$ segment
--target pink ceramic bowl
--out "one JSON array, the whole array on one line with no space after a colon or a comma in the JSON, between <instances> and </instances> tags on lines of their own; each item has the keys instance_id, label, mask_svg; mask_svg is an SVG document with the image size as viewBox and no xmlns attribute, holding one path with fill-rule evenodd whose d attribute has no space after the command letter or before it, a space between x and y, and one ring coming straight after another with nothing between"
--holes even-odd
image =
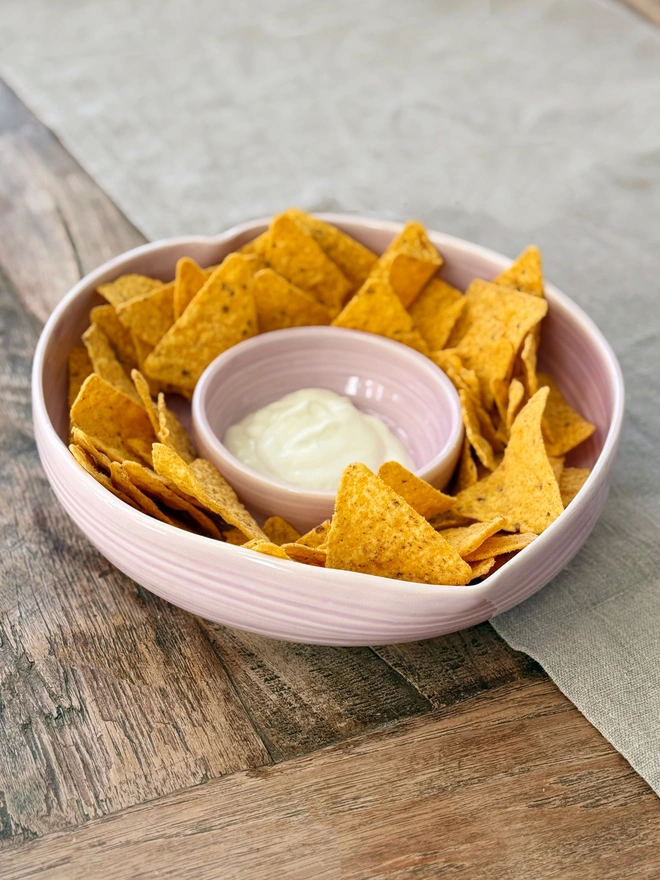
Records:
<instances>
[{"instance_id":1,"label":"pink ceramic bowl","mask_svg":"<svg viewBox=\"0 0 660 880\"><path fill-rule=\"evenodd\" d=\"M304 533L333 515L335 492L305 490L277 482L251 469L229 452L222 442L227 428L257 410L300 388L325 388L350 398L359 410L380 418L399 438L416 464L416 473L436 487L444 488L450 479L461 452L463 427L459 398L450 380L431 360L408 347L376 335L339 328L320 326L282 330L259 335L225 352L208 367L197 384L192 403L193 432L199 454L214 463L250 509L265 516L279 514Z\"/></svg>"},{"instance_id":2,"label":"pink ceramic bowl","mask_svg":"<svg viewBox=\"0 0 660 880\"><path fill-rule=\"evenodd\" d=\"M592 474L567 510L534 542L481 584L465 587L424 585L328 569L319 569L258 554L171 528L130 508L106 491L79 467L66 448L68 425L66 358L86 326L96 286L125 272L138 272L170 280L178 258L188 254L204 265L218 264L224 256L267 228L266 218L238 226L217 237L188 237L152 243L113 259L80 281L61 302L45 326L35 354L33 373L33 419L38 450L50 483L64 508L103 555L134 580L174 604L215 621L278 638L332 645L372 645L425 639L472 625L505 611L539 590L568 563L586 540L605 502L623 417L624 391L620 370L612 350L594 323L565 295L548 283L546 288L550 311L544 322L541 367L551 372L568 398L598 429L572 456L571 464L593 466ZM441 276L462 289L475 277L492 278L511 263L507 258L462 240L431 231L430 236L445 258ZM342 215L321 215L379 253L402 227L398 224Z\"/></svg>"}]
</instances>

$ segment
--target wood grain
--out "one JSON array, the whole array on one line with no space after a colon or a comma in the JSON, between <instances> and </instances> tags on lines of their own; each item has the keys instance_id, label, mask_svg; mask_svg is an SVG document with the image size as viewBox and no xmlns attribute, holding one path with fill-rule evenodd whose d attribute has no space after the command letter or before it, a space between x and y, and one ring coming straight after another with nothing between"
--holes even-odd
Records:
<instances>
[{"instance_id":1,"label":"wood grain","mask_svg":"<svg viewBox=\"0 0 660 880\"><path fill-rule=\"evenodd\" d=\"M3 880L73 880L102 876L106 880L183 877L264 880L272 878L334 880L412 880L418 878L594 878L654 878L660 875L660 804L641 778L631 778L627 765L548 681L506 687L445 712L440 712L273 767L240 773L88 825L74 836L59 833L7 854L3 867Z\"/></svg>"}]
</instances>

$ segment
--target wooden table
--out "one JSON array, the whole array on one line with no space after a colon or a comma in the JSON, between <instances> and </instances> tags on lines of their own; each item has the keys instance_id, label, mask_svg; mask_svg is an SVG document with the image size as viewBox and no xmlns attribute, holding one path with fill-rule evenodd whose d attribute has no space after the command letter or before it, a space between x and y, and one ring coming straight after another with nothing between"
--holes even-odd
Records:
<instances>
[{"instance_id":1,"label":"wooden table","mask_svg":"<svg viewBox=\"0 0 660 880\"><path fill-rule=\"evenodd\" d=\"M1 432L0 523L0 868L1 878L225 878L352 878L402 880L425 878L657 878L660 874L660 809L655 795L529 658L508 648L488 624L434 640L402 646L344 649L278 643L197 619L143 591L98 555L60 509L41 470L32 435L29 395L31 359L42 323L61 296L88 270L144 239L54 138L5 87L0 87L0 378ZM635 0L635 6L659 9L652 0Z\"/></svg>"}]
</instances>

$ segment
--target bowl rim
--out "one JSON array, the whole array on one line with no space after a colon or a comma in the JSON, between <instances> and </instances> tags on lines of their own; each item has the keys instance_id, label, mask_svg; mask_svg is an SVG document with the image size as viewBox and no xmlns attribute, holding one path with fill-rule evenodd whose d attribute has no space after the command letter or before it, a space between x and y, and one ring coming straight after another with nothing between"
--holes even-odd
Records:
<instances>
[{"instance_id":1,"label":"bowl rim","mask_svg":"<svg viewBox=\"0 0 660 880\"><path fill-rule=\"evenodd\" d=\"M43 386L45 355L53 332L65 312L81 294L133 260L169 248L184 248L196 245L218 246L247 233L259 234L271 220L270 215L235 225L218 235L189 235L157 240L126 251L106 262L81 278L56 306L42 329L34 354L32 373L32 394L33 424L44 439L58 449L62 460L67 460L72 469L92 493L140 527L149 519L149 526L163 537L171 536L172 528L130 507L110 493L80 467L70 454L67 446L58 435L48 415ZM545 531L511 560L480 583L462 586L410 582L416 591L449 598L469 592L475 599L488 597L509 574L519 561L543 553L557 531L579 517L602 473L608 469L615 455L623 421L625 389L622 371L612 348L594 321L573 300L551 283L545 281L545 291L550 307L561 309L596 343L608 372L608 380L613 393L612 418L600 453L587 480L569 506ZM429 229L426 234L442 253L443 246L459 248L489 262L502 272L511 266L511 259L488 248L459 237ZM314 567L314 577L322 585L338 577L345 582L372 583L375 589L405 589L409 582L356 572ZM366 230L390 233L393 238L403 227L403 222L383 220L351 214L318 212L314 216L343 228L357 225ZM267 565L283 576L292 571L290 561L257 553L247 554L240 546L215 541L216 551L254 565ZM209 547L209 539L202 535L177 531L177 538L193 550L197 546Z\"/></svg>"},{"instance_id":2,"label":"bowl rim","mask_svg":"<svg viewBox=\"0 0 660 880\"><path fill-rule=\"evenodd\" d=\"M439 468L441 464L454 455L463 439L463 425L459 396L445 373L423 354L388 338L348 328L319 325L287 328L257 335L224 352L211 362L202 374L195 388L192 401L193 432L202 434L207 444L213 448L219 459L227 462L255 485L269 485L289 500L329 502L336 496L337 491L321 490L309 490L279 481L255 470L231 453L222 440L211 427L205 403L210 384L218 372L226 370L240 350L242 354L251 349L257 351L261 345L276 344L275 338L296 340L315 336L323 338L330 334L352 336L362 340L369 346L386 351L392 360L397 359L400 364L406 362L408 373L426 374L436 387L441 388L448 406L451 410L451 422L449 432L442 447L423 467L414 469L414 473L422 479Z\"/></svg>"}]
</instances>

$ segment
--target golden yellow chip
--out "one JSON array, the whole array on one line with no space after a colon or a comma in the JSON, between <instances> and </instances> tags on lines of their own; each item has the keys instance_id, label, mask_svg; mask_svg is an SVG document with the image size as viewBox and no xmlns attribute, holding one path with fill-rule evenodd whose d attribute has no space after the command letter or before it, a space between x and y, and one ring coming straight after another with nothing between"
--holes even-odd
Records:
<instances>
[{"instance_id":1,"label":"golden yellow chip","mask_svg":"<svg viewBox=\"0 0 660 880\"><path fill-rule=\"evenodd\" d=\"M520 254L509 269L499 275L495 280L496 284L514 288L527 293L541 297L544 295L541 253L536 246L530 246Z\"/></svg>"},{"instance_id":2,"label":"golden yellow chip","mask_svg":"<svg viewBox=\"0 0 660 880\"><path fill-rule=\"evenodd\" d=\"M167 507L187 514L191 519L195 521L206 535L218 540L222 540L222 535L213 521L202 511L172 488L165 479L150 469L136 462L126 461L123 465L123 469L133 484L145 494L159 501Z\"/></svg>"},{"instance_id":3,"label":"golden yellow chip","mask_svg":"<svg viewBox=\"0 0 660 880\"><path fill-rule=\"evenodd\" d=\"M564 508L566 508L576 496L586 481L591 472L591 468L579 468L569 467L563 469L559 479L559 487Z\"/></svg>"},{"instance_id":4,"label":"golden yellow chip","mask_svg":"<svg viewBox=\"0 0 660 880\"><path fill-rule=\"evenodd\" d=\"M163 282L149 277L137 274L129 274L118 277L115 281L99 285L97 290L109 303L115 307L136 297L150 292L163 286Z\"/></svg>"},{"instance_id":5,"label":"golden yellow chip","mask_svg":"<svg viewBox=\"0 0 660 880\"><path fill-rule=\"evenodd\" d=\"M468 562L472 563L484 560L520 550L527 546L534 541L537 536L532 533L519 533L521 534L497 535L489 537L476 549L465 557Z\"/></svg>"},{"instance_id":6,"label":"golden yellow chip","mask_svg":"<svg viewBox=\"0 0 660 880\"><path fill-rule=\"evenodd\" d=\"M310 295L296 287L271 269L264 269L257 272L254 278L253 291L255 299L260 333L291 327L331 324L331 313Z\"/></svg>"},{"instance_id":7,"label":"golden yellow chip","mask_svg":"<svg viewBox=\"0 0 660 880\"><path fill-rule=\"evenodd\" d=\"M508 398L505 422L507 430L510 432L511 428L523 402L525 394L525 389L522 383L517 379L513 379L509 385L508 394Z\"/></svg>"},{"instance_id":8,"label":"golden yellow chip","mask_svg":"<svg viewBox=\"0 0 660 880\"><path fill-rule=\"evenodd\" d=\"M237 528L232 528L224 531L223 536L226 542L236 546L243 546L248 542L248 538Z\"/></svg>"},{"instance_id":9,"label":"golden yellow chip","mask_svg":"<svg viewBox=\"0 0 660 880\"><path fill-rule=\"evenodd\" d=\"M503 460L496 471L457 495L455 508L457 512L481 521L493 520L496 515L504 516L507 520L506 530L540 533L560 515L563 509L558 485L544 445L541 429L541 421L549 391L542 387L520 412L512 427L509 443L505 451Z\"/></svg>"},{"instance_id":10,"label":"golden yellow chip","mask_svg":"<svg viewBox=\"0 0 660 880\"><path fill-rule=\"evenodd\" d=\"M480 389L478 377L474 371L466 368L454 349L446 349L439 351L434 351L430 356L437 366L445 372L454 385L457 391L463 390L471 394L475 399L479 399L480 393Z\"/></svg>"},{"instance_id":11,"label":"golden yellow chip","mask_svg":"<svg viewBox=\"0 0 660 880\"><path fill-rule=\"evenodd\" d=\"M387 337L407 345L424 354L429 354L428 346L416 328L410 315L403 306L399 298L388 284L380 281L368 281L347 304L342 311L332 322L333 326L364 331Z\"/></svg>"},{"instance_id":12,"label":"golden yellow chip","mask_svg":"<svg viewBox=\"0 0 660 880\"><path fill-rule=\"evenodd\" d=\"M155 434L157 435L160 428L158 411L151 397L149 385L143 374L136 370L131 370L131 378L134 384L136 390L148 416Z\"/></svg>"},{"instance_id":13,"label":"golden yellow chip","mask_svg":"<svg viewBox=\"0 0 660 880\"><path fill-rule=\"evenodd\" d=\"M83 449L85 453L89 456L98 468L102 469L109 474L110 472L111 460L100 450L95 445L93 441L85 432L74 426L71 428L71 438L73 443Z\"/></svg>"},{"instance_id":14,"label":"golden yellow chip","mask_svg":"<svg viewBox=\"0 0 660 880\"><path fill-rule=\"evenodd\" d=\"M239 529L246 537L267 540L267 537L238 499L235 492L213 465L204 459L196 459L190 466L171 449L163 444L155 443L153 447L154 469L193 502L197 501L204 507L222 517L226 523Z\"/></svg>"},{"instance_id":15,"label":"golden yellow chip","mask_svg":"<svg viewBox=\"0 0 660 880\"><path fill-rule=\"evenodd\" d=\"M564 470L564 463L565 459L564 456L554 457L556 456L547 456L552 468L555 478L559 485L560 481L560 478ZM560 492L561 490L561 484L560 486Z\"/></svg>"},{"instance_id":16,"label":"golden yellow chip","mask_svg":"<svg viewBox=\"0 0 660 880\"><path fill-rule=\"evenodd\" d=\"M151 468L153 468L152 448L152 444L142 438L128 438L125 443L132 454L132 460L137 461L141 461L145 463Z\"/></svg>"},{"instance_id":17,"label":"golden yellow chip","mask_svg":"<svg viewBox=\"0 0 660 880\"><path fill-rule=\"evenodd\" d=\"M378 258L376 254L336 227L326 222L295 208L291 208L284 213L301 226L307 234L311 235L324 252L339 268L349 280L354 288L360 287L367 278Z\"/></svg>"},{"instance_id":18,"label":"golden yellow chip","mask_svg":"<svg viewBox=\"0 0 660 880\"><path fill-rule=\"evenodd\" d=\"M139 396L136 391L134 386L112 348L107 337L98 325L92 324L83 335L83 340L94 369L95 373L118 390L135 401L140 402Z\"/></svg>"},{"instance_id":19,"label":"golden yellow chip","mask_svg":"<svg viewBox=\"0 0 660 880\"><path fill-rule=\"evenodd\" d=\"M263 531L271 542L279 546L288 543L296 542L301 537L300 534L294 527L281 517L277 516L272 516L267 519L263 526Z\"/></svg>"},{"instance_id":20,"label":"golden yellow chip","mask_svg":"<svg viewBox=\"0 0 660 880\"><path fill-rule=\"evenodd\" d=\"M239 342L251 337L257 332L256 308L252 291L252 278L248 260L237 254L231 254L211 276L183 313L144 361L144 372L148 377L192 391L205 368L221 353Z\"/></svg>"},{"instance_id":21,"label":"golden yellow chip","mask_svg":"<svg viewBox=\"0 0 660 880\"><path fill-rule=\"evenodd\" d=\"M119 319L115 307L109 304L93 307L90 312L90 320L92 324L96 324L103 330L115 352L118 359L127 372L137 366L137 355L130 330L125 327Z\"/></svg>"},{"instance_id":22,"label":"golden yellow chip","mask_svg":"<svg viewBox=\"0 0 660 880\"><path fill-rule=\"evenodd\" d=\"M85 347L81 346L76 346L69 351L68 360L68 404L69 408L72 406L85 380L95 370Z\"/></svg>"},{"instance_id":23,"label":"golden yellow chip","mask_svg":"<svg viewBox=\"0 0 660 880\"><path fill-rule=\"evenodd\" d=\"M431 526L438 531L449 528L460 527L473 524L475 519L458 513L453 509L434 517L430 522Z\"/></svg>"},{"instance_id":24,"label":"golden yellow chip","mask_svg":"<svg viewBox=\"0 0 660 880\"><path fill-rule=\"evenodd\" d=\"M177 261L173 297L173 315L175 321L181 316L196 294L201 290L209 276L209 272L201 268L193 258L183 257Z\"/></svg>"},{"instance_id":25,"label":"golden yellow chip","mask_svg":"<svg viewBox=\"0 0 660 880\"><path fill-rule=\"evenodd\" d=\"M336 498L335 510L327 540L327 568L344 569L408 581L436 584L467 584L472 576L471 569L429 523L378 477L362 464L353 463L344 470Z\"/></svg>"},{"instance_id":26,"label":"golden yellow chip","mask_svg":"<svg viewBox=\"0 0 660 880\"><path fill-rule=\"evenodd\" d=\"M127 444L127 440L138 439L149 445L156 440L150 421L143 407L132 399L108 383L95 373L85 380L71 410L71 420L73 425L88 435L95 446L107 455L110 459L121 462L125 460L137 460L135 454Z\"/></svg>"},{"instance_id":27,"label":"golden yellow chip","mask_svg":"<svg viewBox=\"0 0 660 880\"><path fill-rule=\"evenodd\" d=\"M264 258L266 251L266 245L269 235L269 230L266 230L258 236L240 247L237 252L246 255L258 255Z\"/></svg>"},{"instance_id":28,"label":"golden yellow chip","mask_svg":"<svg viewBox=\"0 0 660 880\"><path fill-rule=\"evenodd\" d=\"M156 433L160 442L172 449L187 463L191 464L197 457L193 443L186 430L178 418L167 406L163 392L158 395L158 411L159 427Z\"/></svg>"},{"instance_id":29,"label":"golden yellow chip","mask_svg":"<svg viewBox=\"0 0 660 880\"><path fill-rule=\"evenodd\" d=\"M472 579L482 578L490 572L496 562L495 558L490 558L474 563L470 563L472 571Z\"/></svg>"},{"instance_id":30,"label":"golden yellow chip","mask_svg":"<svg viewBox=\"0 0 660 880\"><path fill-rule=\"evenodd\" d=\"M117 313L120 320L132 333L152 346L156 346L174 322L173 302L174 288L174 281L153 291L134 298L127 302L117 306Z\"/></svg>"},{"instance_id":31,"label":"golden yellow chip","mask_svg":"<svg viewBox=\"0 0 660 880\"><path fill-rule=\"evenodd\" d=\"M492 521L480 522L471 525L443 530L440 533L451 546L459 553L462 558L467 558L474 552L489 538L500 530L506 522L505 517L497 516Z\"/></svg>"},{"instance_id":32,"label":"golden yellow chip","mask_svg":"<svg viewBox=\"0 0 660 880\"><path fill-rule=\"evenodd\" d=\"M386 250L371 270L367 282L383 282L390 285L406 308L411 305L443 263L443 259L429 239L423 225L416 221L409 221L398 235L391 241Z\"/></svg>"},{"instance_id":33,"label":"golden yellow chip","mask_svg":"<svg viewBox=\"0 0 660 880\"><path fill-rule=\"evenodd\" d=\"M530 397L538 391L537 364L537 355L540 339L540 335L536 327L532 332L528 333L524 340L520 356L523 367L523 374L524 382L527 393Z\"/></svg>"},{"instance_id":34,"label":"golden yellow chip","mask_svg":"<svg viewBox=\"0 0 660 880\"><path fill-rule=\"evenodd\" d=\"M463 420L466 435L477 456L484 466L493 471L497 468L497 463L492 446L482 434L477 405L473 397L461 389L459 393Z\"/></svg>"},{"instance_id":35,"label":"golden yellow chip","mask_svg":"<svg viewBox=\"0 0 660 880\"><path fill-rule=\"evenodd\" d=\"M137 510L139 509L132 499L114 486L109 476L99 469L96 464L86 453L84 449L74 443L68 447L76 461L101 485L113 495Z\"/></svg>"},{"instance_id":36,"label":"golden yellow chip","mask_svg":"<svg viewBox=\"0 0 660 880\"><path fill-rule=\"evenodd\" d=\"M444 348L452 330L463 309L464 303L463 293L440 279L432 278L417 297L409 310L415 324L421 334L426 341L431 351L439 350Z\"/></svg>"},{"instance_id":37,"label":"golden yellow chip","mask_svg":"<svg viewBox=\"0 0 660 880\"><path fill-rule=\"evenodd\" d=\"M297 543L286 543L280 548L287 553L288 558L296 562L319 567L325 567L327 559L327 551L320 547L314 548Z\"/></svg>"},{"instance_id":38,"label":"golden yellow chip","mask_svg":"<svg viewBox=\"0 0 660 880\"><path fill-rule=\"evenodd\" d=\"M252 539L241 545L245 548L266 555L287 560L289 559L285 550L276 544L269 542L271 541L260 539Z\"/></svg>"},{"instance_id":39,"label":"golden yellow chip","mask_svg":"<svg viewBox=\"0 0 660 880\"><path fill-rule=\"evenodd\" d=\"M334 316L338 314L346 297L353 287L351 283L338 267L324 252L312 236L307 234L291 217L281 215L273 220L265 244L264 256L269 266L297 287L310 294Z\"/></svg>"},{"instance_id":40,"label":"golden yellow chip","mask_svg":"<svg viewBox=\"0 0 660 880\"><path fill-rule=\"evenodd\" d=\"M455 473L453 490L455 494L472 485L477 482L477 466L472 456L470 440L465 435L458 468Z\"/></svg>"},{"instance_id":41,"label":"golden yellow chip","mask_svg":"<svg viewBox=\"0 0 660 880\"><path fill-rule=\"evenodd\" d=\"M451 508L454 503L454 498L443 493L408 470L398 462L392 461L383 464L378 471L378 476L392 489L399 495L418 513L425 518L429 519Z\"/></svg>"},{"instance_id":42,"label":"golden yellow chip","mask_svg":"<svg viewBox=\"0 0 660 880\"><path fill-rule=\"evenodd\" d=\"M160 521L169 525L174 525L175 521L161 510L152 499L147 496L136 486L132 482L121 464L117 462L111 462L111 477L113 485L120 491L132 499L139 510Z\"/></svg>"},{"instance_id":43,"label":"golden yellow chip","mask_svg":"<svg viewBox=\"0 0 660 880\"><path fill-rule=\"evenodd\" d=\"M542 426L548 454L554 456L562 456L590 437L595 430L595 426L587 421L575 410L566 401L554 380L546 374L538 373L539 387L548 387L549 391L548 401L545 409Z\"/></svg>"},{"instance_id":44,"label":"golden yellow chip","mask_svg":"<svg viewBox=\"0 0 660 880\"><path fill-rule=\"evenodd\" d=\"M298 538L296 542L305 546L316 548L320 546L326 542L331 523L331 519L328 519L299 538Z\"/></svg>"}]
</instances>

